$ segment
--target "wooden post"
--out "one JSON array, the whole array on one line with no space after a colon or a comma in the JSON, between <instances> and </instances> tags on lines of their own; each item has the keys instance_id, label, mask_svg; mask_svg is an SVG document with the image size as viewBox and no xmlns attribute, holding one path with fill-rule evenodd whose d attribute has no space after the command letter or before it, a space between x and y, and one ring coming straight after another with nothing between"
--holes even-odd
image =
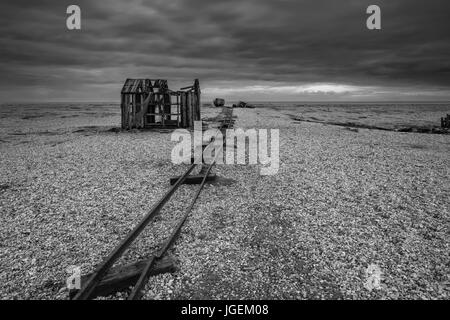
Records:
<instances>
[{"instance_id":1,"label":"wooden post","mask_svg":"<svg viewBox=\"0 0 450 320\"><path fill-rule=\"evenodd\" d=\"M142 128L143 118L143 96L144 95L140 94L138 96L138 102L137 115L137 128L141 129Z\"/></svg>"},{"instance_id":2,"label":"wooden post","mask_svg":"<svg viewBox=\"0 0 450 320\"><path fill-rule=\"evenodd\" d=\"M198 79L195 79L194 84L195 105L196 120L200 121L201 120L200 107L201 99L201 95L199 81Z\"/></svg>"},{"instance_id":3,"label":"wooden post","mask_svg":"<svg viewBox=\"0 0 450 320\"><path fill-rule=\"evenodd\" d=\"M121 94L121 128L124 129L125 129L124 116L124 109L125 111L124 105L124 101L125 99L124 94Z\"/></svg>"},{"instance_id":4,"label":"wooden post","mask_svg":"<svg viewBox=\"0 0 450 320\"><path fill-rule=\"evenodd\" d=\"M186 106L186 95L184 92L180 92L180 101L181 117L182 127L185 128L187 127L187 123Z\"/></svg>"},{"instance_id":5,"label":"wooden post","mask_svg":"<svg viewBox=\"0 0 450 320\"><path fill-rule=\"evenodd\" d=\"M197 122L197 109L196 111L197 99L196 92L194 91L192 91L192 103L193 119L193 125L196 120Z\"/></svg>"},{"instance_id":6,"label":"wooden post","mask_svg":"<svg viewBox=\"0 0 450 320\"><path fill-rule=\"evenodd\" d=\"M131 130L134 126L134 105L135 95L133 94L131 95L130 96L130 110L131 112L129 120L129 127Z\"/></svg>"},{"instance_id":7,"label":"wooden post","mask_svg":"<svg viewBox=\"0 0 450 320\"><path fill-rule=\"evenodd\" d=\"M124 129L128 130L129 128L129 94L125 94L124 105Z\"/></svg>"},{"instance_id":8,"label":"wooden post","mask_svg":"<svg viewBox=\"0 0 450 320\"><path fill-rule=\"evenodd\" d=\"M128 119L129 117L129 94L126 94L125 99L125 129L127 129L128 131L129 127Z\"/></svg>"},{"instance_id":9,"label":"wooden post","mask_svg":"<svg viewBox=\"0 0 450 320\"><path fill-rule=\"evenodd\" d=\"M155 103L156 99L155 94L153 93L149 93L153 96L150 98L149 107L149 113L150 113L154 114L156 109ZM149 116L149 123L155 123L155 117L156 116L153 115Z\"/></svg>"},{"instance_id":10,"label":"wooden post","mask_svg":"<svg viewBox=\"0 0 450 320\"><path fill-rule=\"evenodd\" d=\"M198 91L196 89L195 94L195 106L196 120L199 121L201 120L200 109L200 95Z\"/></svg>"},{"instance_id":11,"label":"wooden post","mask_svg":"<svg viewBox=\"0 0 450 320\"><path fill-rule=\"evenodd\" d=\"M133 113L134 117L133 118L133 126L134 128L138 128L139 122L139 113L138 115L139 108L138 110L140 99L140 94L135 94L134 96Z\"/></svg>"},{"instance_id":12,"label":"wooden post","mask_svg":"<svg viewBox=\"0 0 450 320\"><path fill-rule=\"evenodd\" d=\"M136 107L135 109L136 101L136 94L132 94L134 95L131 95L131 106L130 104L131 111L130 124L130 128L134 128L135 126L135 115Z\"/></svg>"},{"instance_id":13,"label":"wooden post","mask_svg":"<svg viewBox=\"0 0 450 320\"><path fill-rule=\"evenodd\" d=\"M193 127L192 106L192 95L190 91L188 92L187 93L186 104L187 106L188 122L187 126L191 128Z\"/></svg>"},{"instance_id":14,"label":"wooden post","mask_svg":"<svg viewBox=\"0 0 450 320\"><path fill-rule=\"evenodd\" d=\"M163 96L163 100L164 116L165 120L171 120L171 115L170 117L171 111L171 101L170 94L166 93L164 93Z\"/></svg>"},{"instance_id":15,"label":"wooden post","mask_svg":"<svg viewBox=\"0 0 450 320\"><path fill-rule=\"evenodd\" d=\"M177 115L178 113L177 118L177 126L179 127L181 125L180 114L180 96L181 95L177 94Z\"/></svg>"}]
</instances>

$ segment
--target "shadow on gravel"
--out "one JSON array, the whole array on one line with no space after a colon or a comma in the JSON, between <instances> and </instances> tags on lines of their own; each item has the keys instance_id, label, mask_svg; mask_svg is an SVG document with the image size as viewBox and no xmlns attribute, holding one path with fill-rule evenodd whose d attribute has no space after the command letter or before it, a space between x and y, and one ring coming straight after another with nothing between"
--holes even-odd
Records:
<instances>
[{"instance_id":1,"label":"shadow on gravel","mask_svg":"<svg viewBox=\"0 0 450 320\"><path fill-rule=\"evenodd\" d=\"M226 178L218 176L217 176L215 180L212 182L210 183L214 185L229 186L235 183L236 181L234 179Z\"/></svg>"}]
</instances>

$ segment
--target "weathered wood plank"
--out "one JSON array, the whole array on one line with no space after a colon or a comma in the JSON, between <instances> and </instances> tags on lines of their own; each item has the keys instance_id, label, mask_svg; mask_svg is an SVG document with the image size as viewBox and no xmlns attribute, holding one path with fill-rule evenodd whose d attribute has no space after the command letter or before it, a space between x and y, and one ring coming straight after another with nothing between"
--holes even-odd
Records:
<instances>
[{"instance_id":1,"label":"weathered wood plank","mask_svg":"<svg viewBox=\"0 0 450 320\"><path fill-rule=\"evenodd\" d=\"M125 129L124 117L125 107L124 108L125 95L123 94L121 94L121 128L124 129Z\"/></svg>"},{"instance_id":2,"label":"weathered wood plank","mask_svg":"<svg viewBox=\"0 0 450 320\"><path fill-rule=\"evenodd\" d=\"M183 128L185 128L187 127L186 114L186 97L185 93L181 93L180 96L180 100L181 118L181 124Z\"/></svg>"},{"instance_id":3,"label":"weathered wood plank","mask_svg":"<svg viewBox=\"0 0 450 320\"><path fill-rule=\"evenodd\" d=\"M128 130L129 129L129 94L127 94L125 95L124 106L124 129Z\"/></svg>"},{"instance_id":4,"label":"weathered wood plank","mask_svg":"<svg viewBox=\"0 0 450 320\"><path fill-rule=\"evenodd\" d=\"M129 287L134 285L147 264L148 260L142 260L135 263L123 266L120 266L112 268L103 279L96 288L93 294L93 297L103 296L107 296L126 289ZM172 258L166 255L155 263L155 264L151 270L150 275L157 275L163 273L174 272L176 268L175 264ZM81 285L92 275L91 274L87 275L81 277ZM74 297L79 290L70 290L69 295L70 298Z\"/></svg>"},{"instance_id":5,"label":"weathered wood plank","mask_svg":"<svg viewBox=\"0 0 450 320\"><path fill-rule=\"evenodd\" d=\"M202 181L204 177L204 175L190 175L192 176L188 176L183 183L184 184L200 184ZM206 179L206 182L211 182L215 180L216 178L216 174L209 174ZM170 185L174 185L177 181L179 178L179 176L174 177L170 178Z\"/></svg>"}]
</instances>

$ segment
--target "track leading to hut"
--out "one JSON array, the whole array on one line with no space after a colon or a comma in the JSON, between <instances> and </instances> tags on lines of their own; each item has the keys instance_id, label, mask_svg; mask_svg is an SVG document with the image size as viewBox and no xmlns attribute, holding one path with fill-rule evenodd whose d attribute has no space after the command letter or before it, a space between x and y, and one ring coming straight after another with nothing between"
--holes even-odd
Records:
<instances>
[{"instance_id":1,"label":"track leading to hut","mask_svg":"<svg viewBox=\"0 0 450 320\"><path fill-rule=\"evenodd\" d=\"M176 181L172 180L171 187L159 201L154 204L152 208L133 229L109 254L96 269L93 273L82 278L81 289L71 293L73 300L83 300L92 299L100 295L105 295L129 287L128 283L138 277L131 292L128 297L129 300L137 300L141 298L143 293L143 288L148 281L150 276L159 272L163 272L165 270L155 271L157 264L160 263L159 269L164 269L161 263L169 249L173 246L181 232L182 228L200 195L204 185L210 176L211 171L215 163L215 158L209 165L201 164L201 168L196 178L201 178L200 184L197 189L189 205L175 227L156 253L155 253L144 263L137 263L130 270L130 266L124 270L110 272L115 263L126 251L142 232L155 218L181 185L187 181L197 164L191 164L184 174L177 178ZM223 107L220 115L216 118L219 122L219 130L224 134L226 129L232 127L233 123L233 108ZM105 278L109 278L109 282L101 284Z\"/></svg>"}]
</instances>

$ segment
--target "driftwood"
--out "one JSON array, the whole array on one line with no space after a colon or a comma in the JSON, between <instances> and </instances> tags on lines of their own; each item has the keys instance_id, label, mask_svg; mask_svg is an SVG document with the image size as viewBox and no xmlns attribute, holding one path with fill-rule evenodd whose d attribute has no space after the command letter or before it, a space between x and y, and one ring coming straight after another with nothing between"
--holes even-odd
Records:
<instances>
[{"instance_id":1,"label":"driftwood","mask_svg":"<svg viewBox=\"0 0 450 320\"><path fill-rule=\"evenodd\" d=\"M93 298L100 296L107 296L126 289L135 284L147 264L148 260L142 260L131 264L112 268L106 275L95 289L93 294ZM173 259L167 255L159 260L157 260L150 272L151 276L169 272L174 272L176 269ZM91 275L92 274L81 276L81 287ZM79 290L69 290L69 297L73 298Z\"/></svg>"}]
</instances>

